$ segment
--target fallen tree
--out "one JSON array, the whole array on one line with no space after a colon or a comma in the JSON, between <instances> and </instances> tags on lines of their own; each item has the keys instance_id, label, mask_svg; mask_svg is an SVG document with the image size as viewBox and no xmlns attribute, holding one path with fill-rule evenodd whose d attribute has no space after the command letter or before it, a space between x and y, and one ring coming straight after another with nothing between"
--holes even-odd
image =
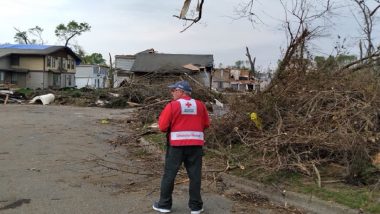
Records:
<instances>
[{"instance_id":1,"label":"fallen tree","mask_svg":"<svg viewBox=\"0 0 380 214\"><path fill-rule=\"evenodd\" d=\"M372 161L373 157L380 152L380 87L380 79L376 72L363 70L355 73L350 72L332 73L308 72L303 75L289 76L285 79L288 84L278 84L273 86L270 91L266 91L257 95L247 95L243 98L237 99L230 104L232 111L220 119L213 120L213 125L208 135L209 146L224 151L225 156L231 162L246 166L258 166L250 168L254 171L258 167L271 171L288 170L299 172L317 178L321 176L318 169L332 163L341 165L344 170L335 176L354 184L370 184L378 181L380 173ZM261 119L262 127L258 127L249 117L250 112L256 112ZM240 152L233 152L226 149L240 144Z\"/></svg>"}]
</instances>

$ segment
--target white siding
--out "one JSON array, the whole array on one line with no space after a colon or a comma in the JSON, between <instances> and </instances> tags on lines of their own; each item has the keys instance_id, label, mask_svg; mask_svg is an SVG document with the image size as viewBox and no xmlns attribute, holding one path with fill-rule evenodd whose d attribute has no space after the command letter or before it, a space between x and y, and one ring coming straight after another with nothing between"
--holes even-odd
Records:
<instances>
[{"instance_id":1,"label":"white siding","mask_svg":"<svg viewBox=\"0 0 380 214\"><path fill-rule=\"evenodd\" d=\"M91 84L91 78L80 78L80 77L78 78L77 76L76 80L76 84L77 88L81 88L86 87L86 86Z\"/></svg>"},{"instance_id":2,"label":"white siding","mask_svg":"<svg viewBox=\"0 0 380 214\"><path fill-rule=\"evenodd\" d=\"M86 78L94 76L93 75L94 68L91 66L77 66L76 68L76 72L75 76L78 78L86 77Z\"/></svg>"},{"instance_id":3,"label":"white siding","mask_svg":"<svg viewBox=\"0 0 380 214\"><path fill-rule=\"evenodd\" d=\"M77 88L89 87L94 88L105 88L105 85L106 75L108 75L108 70L110 70L106 67L95 65L83 65L81 66L77 66L77 71L75 76L76 78L76 83Z\"/></svg>"},{"instance_id":4,"label":"white siding","mask_svg":"<svg viewBox=\"0 0 380 214\"><path fill-rule=\"evenodd\" d=\"M115 66L118 70L119 69L127 71L130 71L132 67L135 60L136 59L128 59L120 58L116 58L115 61Z\"/></svg>"}]
</instances>

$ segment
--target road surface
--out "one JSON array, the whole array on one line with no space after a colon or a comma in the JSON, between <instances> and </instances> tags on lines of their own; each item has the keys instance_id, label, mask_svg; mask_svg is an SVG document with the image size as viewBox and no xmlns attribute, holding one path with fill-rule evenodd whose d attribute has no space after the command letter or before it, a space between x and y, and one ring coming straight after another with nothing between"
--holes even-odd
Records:
<instances>
[{"instance_id":1,"label":"road surface","mask_svg":"<svg viewBox=\"0 0 380 214\"><path fill-rule=\"evenodd\" d=\"M109 214L124 213L157 213L152 211L151 204L158 198L159 174L162 169L154 171L145 171L145 163L128 152L128 147L113 147L107 142L121 136L129 136L127 124L112 122L116 119L124 119L130 117L132 110L124 109L120 110L99 108L89 108L65 106L21 105L0 105L0 213L54 214L81 213L98 214L105 213ZM231 213L234 203L230 200L211 191L206 190L203 195L205 204L205 213ZM187 206L187 189L185 184L175 187L173 213L189 213Z\"/></svg>"}]
</instances>

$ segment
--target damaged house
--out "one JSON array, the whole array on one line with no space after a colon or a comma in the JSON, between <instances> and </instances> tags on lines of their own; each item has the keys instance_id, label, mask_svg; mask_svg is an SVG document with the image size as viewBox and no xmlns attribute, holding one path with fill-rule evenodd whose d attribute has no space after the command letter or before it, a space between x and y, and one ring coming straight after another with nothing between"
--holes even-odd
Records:
<instances>
[{"instance_id":1,"label":"damaged house","mask_svg":"<svg viewBox=\"0 0 380 214\"><path fill-rule=\"evenodd\" d=\"M40 45L22 44L17 44L15 45L9 44L0 45L0 84L20 88L29 88L33 89L42 88L54 88L75 87L75 77L76 65L80 64L80 59L70 48L63 46Z\"/></svg>"},{"instance_id":2,"label":"damaged house","mask_svg":"<svg viewBox=\"0 0 380 214\"><path fill-rule=\"evenodd\" d=\"M132 74L131 69L136 58L136 55L116 55L115 58L115 71L113 76L114 82L114 87L119 87L121 83L122 83L125 81L129 81Z\"/></svg>"},{"instance_id":3,"label":"damaged house","mask_svg":"<svg viewBox=\"0 0 380 214\"><path fill-rule=\"evenodd\" d=\"M251 75L249 70L245 69L218 69L213 72L212 83L212 87L218 91L222 91L229 88L239 91L248 91L259 90L260 86L259 81L257 80Z\"/></svg>"},{"instance_id":4,"label":"damaged house","mask_svg":"<svg viewBox=\"0 0 380 214\"><path fill-rule=\"evenodd\" d=\"M124 64L129 69L124 69L124 74L126 74L128 81L132 81L145 82L149 84L160 83L171 81L167 79L179 78L177 77L181 75L185 75L203 85L207 87L211 87L211 72L213 69L213 55L178 54L157 53L152 49L131 56L125 57Z\"/></svg>"}]
</instances>

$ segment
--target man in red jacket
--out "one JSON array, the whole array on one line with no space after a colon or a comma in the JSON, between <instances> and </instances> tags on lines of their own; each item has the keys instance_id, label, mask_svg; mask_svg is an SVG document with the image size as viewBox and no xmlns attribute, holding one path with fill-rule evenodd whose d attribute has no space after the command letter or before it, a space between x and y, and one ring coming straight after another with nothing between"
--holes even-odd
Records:
<instances>
[{"instance_id":1,"label":"man in red jacket","mask_svg":"<svg viewBox=\"0 0 380 214\"><path fill-rule=\"evenodd\" d=\"M161 185L160 200L153 205L153 209L163 213L167 213L171 211L172 203L172 194L176 175L183 161L190 180L189 187L189 201L188 205L191 210L191 214L197 214L203 212L203 202L201 196L201 174L204 139L204 130L209 127L210 123L208 113L206 107L201 101L193 99L190 96L192 89L187 81L181 81L168 86L170 87L173 99L170 103L166 105L164 109L161 113L158 122L160 131L167 133L168 144L166 153L164 174L162 178Z\"/></svg>"}]
</instances>

